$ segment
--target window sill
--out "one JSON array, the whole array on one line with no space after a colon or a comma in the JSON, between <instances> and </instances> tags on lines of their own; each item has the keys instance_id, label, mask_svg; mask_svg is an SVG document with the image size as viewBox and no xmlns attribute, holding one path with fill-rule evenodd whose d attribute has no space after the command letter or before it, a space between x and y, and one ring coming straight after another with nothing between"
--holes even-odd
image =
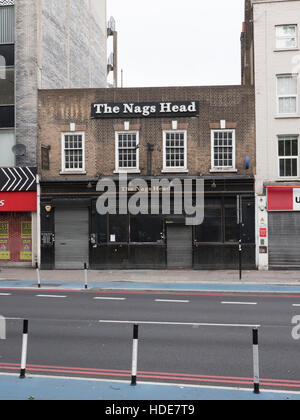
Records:
<instances>
[{"instance_id":1,"label":"window sill","mask_svg":"<svg viewBox=\"0 0 300 420\"><path fill-rule=\"evenodd\" d=\"M85 175L88 173L85 171L62 171L61 170L60 175Z\"/></svg>"},{"instance_id":2,"label":"window sill","mask_svg":"<svg viewBox=\"0 0 300 420\"><path fill-rule=\"evenodd\" d=\"M137 169L132 169L134 170L116 170L115 169L114 174L140 174L141 172L141 171Z\"/></svg>"},{"instance_id":3,"label":"window sill","mask_svg":"<svg viewBox=\"0 0 300 420\"><path fill-rule=\"evenodd\" d=\"M298 47L294 47L292 48L285 48L279 49L281 48L276 48L275 47L274 52L292 52L299 51L299 48Z\"/></svg>"},{"instance_id":4,"label":"window sill","mask_svg":"<svg viewBox=\"0 0 300 420\"><path fill-rule=\"evenodd\" d=\"M281 114L283 115L278 114L276 116L275 114L275 119L299 119L300 117L300 115L298 114Z\"/></svg>"},{"instance_id":5,"label":"window sill","mask_svg":"<svg viewBox=\"0 0 300 420\"><path fill-rule=\"evenodd\" d=\"M184 169L179 169L173 168L175 169L171 168L173 169L165 169L160 172L165 173L188 173L189 171L190 170Z\"/></svg>"},{"instance_id":6,"label":"window sill","mask_svg":"<svg viewBox=\"0 0 300 420\"><path fill-rule=\"evenodd\" d=\"M210 173L237 173L238 171L237 169L229 168L214 168L210 170Z\"/></svg>"}]
</instances>

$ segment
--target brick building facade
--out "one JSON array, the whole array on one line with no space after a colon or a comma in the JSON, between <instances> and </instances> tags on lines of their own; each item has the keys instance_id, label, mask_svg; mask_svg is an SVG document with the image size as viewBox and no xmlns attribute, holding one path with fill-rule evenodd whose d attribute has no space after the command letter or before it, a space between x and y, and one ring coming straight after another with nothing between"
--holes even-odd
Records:
<instances>
[{"instance_id":1,"label":"brick building facade","mask_svg":"<svg viewBox=\"0 0 300 420\"><path fill-rule=\"evenodd\" d=\"M222 268L236 268L238 261L238 243L241 238L243 243L245 267L255 268L254 180L255 164L255 114L254 91L253 87L231 86L213 87L179 87L124 89L44 90L39 92L39 173L41 177L42 249L42 267L47 268L81 268L86 261L93 268L174 268L193 267L197 269ZM96 191L97 182L106 176L117 181L119 173L126 173L129 179L135 178L142 179L149 184L152 179L189 180L193 186L197 179L203 179L205 187L205 217L202 225L188 228L180 215L141 215L133 217L129 215L99 215L96 210L96 202L101 193ZM180 248L180 237L186 245L184 250ZM81 228L75 234L76 219Z\"/></svg>"}]
</instances>

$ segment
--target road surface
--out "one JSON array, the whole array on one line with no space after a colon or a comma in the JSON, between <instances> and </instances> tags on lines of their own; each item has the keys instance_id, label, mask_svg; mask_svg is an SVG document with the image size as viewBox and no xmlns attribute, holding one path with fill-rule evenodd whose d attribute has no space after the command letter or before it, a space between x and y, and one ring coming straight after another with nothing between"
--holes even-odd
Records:
<instances>
[{"instance_id":1,"label":"road surface","mask_svg":"<svg viewBox=\"0 0 300 420\"><path fill-rule=\"evenodd\" d=\"M300 313L300 294L168 292L124 291L73 291L19 290L1 289L0 294L0 314L7 319L7 339L0 342L0 373L17 373L20 367L23 319L29 319L28 373L59 376L130 380L131 374L132 340L132 323L139 323L138 381L143 381L198 385L251 387L253 382L252 333L253 326L259 325L260 372L262 388L300 391L300 364L299 360L300 342L292 338L292 318Z\"/></svg>"}]
</instances>

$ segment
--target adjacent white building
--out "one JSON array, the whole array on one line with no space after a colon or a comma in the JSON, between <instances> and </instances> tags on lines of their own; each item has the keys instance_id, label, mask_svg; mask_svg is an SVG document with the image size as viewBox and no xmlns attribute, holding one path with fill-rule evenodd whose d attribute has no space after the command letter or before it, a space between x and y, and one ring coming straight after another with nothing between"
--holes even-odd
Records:
<instances>
[{"instance_id":1,"label":"adjacent white building","mask_svg":"<svg viewBox=\"0 0 300 420\"><path fill-rule=\"evenodd\" d=\"M250 40L248 44L248 55L244 55L245 63L251 64L254 77L256 104L256 178L257 212L256 228L257 242L257 264L260 269L300 269L300 198L300 146L299 142L300 134L300 0L246 0L247 19L246 26Z\"/></svg>"}]
</instances>

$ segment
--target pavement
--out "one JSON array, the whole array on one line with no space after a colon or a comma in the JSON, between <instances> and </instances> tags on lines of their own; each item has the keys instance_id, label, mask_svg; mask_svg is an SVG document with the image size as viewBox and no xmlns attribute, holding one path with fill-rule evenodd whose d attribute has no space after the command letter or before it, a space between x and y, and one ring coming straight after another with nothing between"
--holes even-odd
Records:
<instances>
[{"instance_id":1,"label":"pavement","mask_svg":"<svg viewBox=\"0 0 300 420\"><path fill-rule=\"evenodd\" d=\"M251 390L229 388L197 387L183 385L155 384L138 382L136 386L131 386L129 382L95 380L73 379L60 377L60 378L37 376L29 376L24 379L20 379L16 376L10 375L0 375L0 400L78 400L121 401L193 401L216 400L250 400L254 401L271 400L300 400L300 393L265 391L257 395Z\"/></svg>"},{"instance_id":2,"label":"pavement","mask_svg":"<svg viewBox=\"0 0 300 420\"><path fill-rule=\"evenodd\" d=\"M142 401L186 400L190 401L213 400L300 400L300 393L271 391L265 390L256 396L251 389L205 387L195 386L162 384L140 383L134 388L127 382L52 377L29 376L24 380L20 380L16 375L0 374L0 400L83 400L122 401L129 400ZM88 290L107 289L124 289L198 291L242 292L261 292L300 293L300 271L244 271L242 282L239 278L239 273L235 271L209 271L131 270L127 271L119 270L112 271L88 270ZM50 290L84 290L84 272L79 270L47 271L40 271L41 287ZM37 288L37 273L35 269L17 268L0 268L0 288Z\"/></svg>"},{"instance_id":3,"label":"pavement","mask_svg":"<svg viewBox=\"0 0 300 420\"><path fill-rule=\"evenodd\" d=\"M300 271L244 271L240 281L238 271L205 271L183 270L114 270L88 270L88 289L93 290L101 289L144 290L168 290L218 292L267 292L300 293ZM85 281L84 270L41 270L40 275L41 287L49 289L73 290L77 289L81 290L85 288ZM35 269L17 268L0 268L0 288L37 288L37 273Z\"/></svg>"}]
</instances>

